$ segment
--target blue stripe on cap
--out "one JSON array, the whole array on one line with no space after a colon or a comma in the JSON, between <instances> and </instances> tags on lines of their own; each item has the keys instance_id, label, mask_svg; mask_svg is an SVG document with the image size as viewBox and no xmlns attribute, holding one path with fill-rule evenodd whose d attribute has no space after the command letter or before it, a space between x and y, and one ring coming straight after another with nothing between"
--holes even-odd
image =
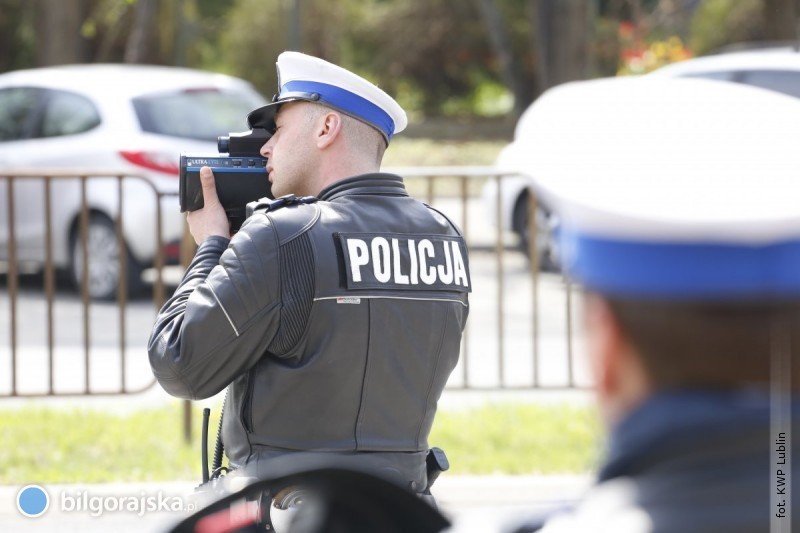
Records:
<instances>
[{"instance_id":1,"label":"blue stripe on cap","mask_svg":"<svg viewBox=\"0 0 800 533\"><path fill-rule=\"evenodd\" d=\"M562 227L561 242L565 269L578 281L597 292L614 295L668 298L713 299L800 296L800 240L790 240L763 246L714 243L661 243L611 240L565 231Z\"/></svg>"},{"instance_id":2,"label":"blue stripe on cap","mask_svg":"<svg viewBox=\"0 0 800 533\"><path fill-rule=\"evenodd\" d=\"M321 100L350 114L363 119L382 131L389 141L392 137L395 127L394 121L389 114L380 107L363 97L334 85L310 81L289 81L281 87L281 94L290 91L298 91L318 93Z\"/></svg>"}]
</instances>

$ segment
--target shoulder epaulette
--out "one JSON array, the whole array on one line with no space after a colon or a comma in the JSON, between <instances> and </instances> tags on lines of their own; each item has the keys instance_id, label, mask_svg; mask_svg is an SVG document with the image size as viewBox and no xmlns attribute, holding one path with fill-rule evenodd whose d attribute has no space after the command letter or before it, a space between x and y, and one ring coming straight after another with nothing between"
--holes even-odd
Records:
<instances>
[{"instance_id":1,"label":"shoulder epaulette","mask_svg":"<svg viewBox=\"0 0 800 533\"><path fill-rule=\"evenodd\" d=\"M300 204L310 204L318 201L317 197L309 196L298 197L293 194L288 194L275 199L265 197L253 202L246 204L246 216L249 217L258 211L264 213L271 212L284 207Z\"/></svg>"}]
</instances>

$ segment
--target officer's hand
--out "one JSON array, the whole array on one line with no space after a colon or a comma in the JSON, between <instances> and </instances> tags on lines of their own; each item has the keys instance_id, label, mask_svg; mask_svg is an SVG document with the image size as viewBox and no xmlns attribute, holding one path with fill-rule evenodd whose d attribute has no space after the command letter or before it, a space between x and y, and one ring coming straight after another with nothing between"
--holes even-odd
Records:
<instances>
[{"instance_id":1,"label":"officer's hand","mask_svg":"<svg viewBox=\"0 0 800 533\"><path fill-rule=\"evenodd\" d=\"M187 214L187 220L191 234L198 245L211 236L217 235L230 238L230 227L224 210L217 195L213 173L209 167L201 167L200 172L200 177L205 207Z\"/></svg>"}]
</instances>

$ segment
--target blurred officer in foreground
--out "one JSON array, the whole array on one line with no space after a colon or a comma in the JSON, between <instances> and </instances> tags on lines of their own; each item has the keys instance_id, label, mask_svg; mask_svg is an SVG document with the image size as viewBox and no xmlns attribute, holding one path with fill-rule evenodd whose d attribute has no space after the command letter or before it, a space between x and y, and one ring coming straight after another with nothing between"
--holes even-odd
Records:
<instances>
[{"instance_id":1,"label":"blurred officer in foreground","mask_svg":"<svg viewBox=\"0 0 800 533\"><path fill-rule=\"evenodd\" d=\"M309 464L350 464L378 473L415 493L426 492L428 439L439 397L458 358L462 332L467 318L470 283L466 242L447 216L409 197L400 177L379 172L382 156L393 135L406 128L406 113L389 95L359 76L320 59L288 51L277 58L280 92L270 104L249 114L249 125L275 132L262 148L274 196L295 195L264 202L233 237L216 194L213 174L207 168L201 171L205 207L186 216L199 248L176 293L159 312L149 343L150 362L157 380L170 395L192 399L208 398L229 387L224 410L223 439L230 466L254 477L281 475L282 459L290 455Z\"/></svg>"},{"instance_id":2,"label":"blurred officer in foreground","mask_svg":"<svg viewBox=\"0 0 800 533\"><path fill-rule=\"evenodd\" d=\"M588 352L601 414L611 434L597 483L572 511L552 517L541 530L548 533L583 531L634 532L709 532L797 531L800 526L800 497L787 489L800 475L799 445L800 331L800 100L742 85L695 79L611 79L565 85L544 95L531 110L532 131L518 132L531 154L530 172L540 195L560 216L560 252L563 269L585 288L584 310ZM540 531L540 520L515 531Z\"/></svg>"}]
</instances>

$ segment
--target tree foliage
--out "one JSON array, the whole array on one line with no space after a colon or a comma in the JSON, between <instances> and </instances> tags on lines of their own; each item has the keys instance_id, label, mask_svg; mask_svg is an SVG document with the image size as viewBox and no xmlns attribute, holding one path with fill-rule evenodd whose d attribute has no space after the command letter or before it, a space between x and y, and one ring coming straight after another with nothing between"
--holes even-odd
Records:
<instances>
[{"instance_id":1,"label":"tree foliage","mask_svg":"<svg viewBox=\"0 0 800 533\"><path fill-rule=\"evenodd\" d=\"M457 0L420 0L344 2L335 4L326 0L305 0L302 5L303 30L301 36L302 51L345 65L373 81L411 107L431 115L449 104L457 109L457 101L469 101L481 85L495 80L493 57L480 18L471 3ZM291 12L291 3L279 0L238 0L228 15L228 26L240 28L238 32L227 32L220 41L220 59L225 58L225 67L229 72L250 78L264 92L273 92L277 85L273 60L279 52L288 48Z\"/></svg>"},{"instance_id":2,"label":"tree foliage","mask_svg":"<svg viewBox=\"0 0 800 533\"><path fill-rule=\"evenodd\" d=\"M621 30L631 27L636 46L644 51L654 43L678 40L689 45L689 54L700 55L736 42L792 37L796 31L800 0L336 0L70 0L0 0L0 71L67 62L132 62L188 66L230 73L248 79L268 97L278 89L274 61L282 50L295 49L333 61L364 75L394 95L412 112L441 115L520 111L547 87L573 79L613 75L620 70L631 34Z\"/></svg>"},{"instance_id":3,"label":"tree foliage","mask_svg":"<svg viewBox=\"0 0 800 533\"><path fill-rule=\"evenodd\" d=\"M365 9L366 23L356 27L348 53L349 59L377 80L390 91L408 97L413 93L423 113L431 114L450 101L468 99L476 87L490 79L493 58L484 34L479 15L472 3L456 0L432 0L420 2L406 0L402 2L373 1L373 7Z\"/></svg>"},{"instance_id":4,"label":"tree foliage","mask_svg":"<svg viewBox=\"0 0 800 533\"><path fill-rule=\"evenodd\" d=\"M765 39L765 35L762 14L762 0L706 0L699 7L691 25L691 34L690 47L698 55L706 54L735 43L759 41Z\"/></svg>"},{"instance_id":5,"label":"tree foliage","mask_svg":"<svg viewBox=\"0 0 800 533\"><path fill-rule=\"evenodd\" d=\"M0 71L12 70L34 66L36 61L34 43L36 38L33 23L33 12L30 7L16 0L0 0Z\"/></svg>"}]
</instances>

